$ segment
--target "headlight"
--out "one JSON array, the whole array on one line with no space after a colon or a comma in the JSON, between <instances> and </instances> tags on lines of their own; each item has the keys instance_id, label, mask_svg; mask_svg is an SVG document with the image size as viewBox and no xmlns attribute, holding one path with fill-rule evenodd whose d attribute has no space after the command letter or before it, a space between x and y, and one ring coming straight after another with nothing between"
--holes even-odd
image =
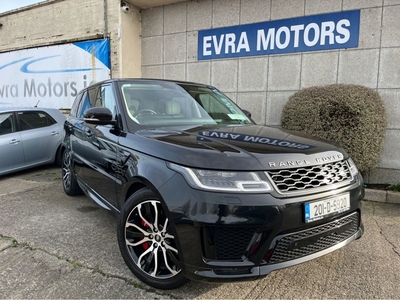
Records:
<instances>
[{"instance_id":1,"label":"headlight","mask_svg":"<svg viewBox=\"0 0 400 300\"><path fill-rule=\"evenodd\" d=\"M357 175L358 174L358 170L355 164L351 158L349 158L348 161L350 171L353 177Z\"/></svg>"},{"instance_id":2,"label":"headlight","mask_svg":"<svg viewBox=\"0 0 400 300\"><path fill-rule=\"evenodd\" d=\"M187 181L193 188L224 192L268 192L272 190L271 186L268 182L261 180L255 172L238 172L222 171L210 170L194 169L185 167L170 163L167 163L169 167L184 176Z\"/></svg>"}]
</instances>

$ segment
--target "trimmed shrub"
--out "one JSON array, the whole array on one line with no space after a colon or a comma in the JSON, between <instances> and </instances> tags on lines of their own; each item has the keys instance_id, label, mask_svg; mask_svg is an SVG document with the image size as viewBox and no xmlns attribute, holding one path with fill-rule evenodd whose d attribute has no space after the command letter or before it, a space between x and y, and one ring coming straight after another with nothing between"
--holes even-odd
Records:
<instances>
[{"instance_id":1,"label":"trimmed shrub","mask_svg":"<svg viewBox=\"0 0 400 300\"><path fill-rule=\"evenodd\" d=\"M377 92L372 89L362 86L354 85L337 84L333 85L306 88L297 92L289 98L288 103L284 106L281 118L282 127L291 130L303 132L318 137L331 140L337 143L348 152L361 172L364 173L369 171L375 167L379 163L383 147L386 127L386 119L384 105L382 100Z\"/></svg>"}]
</instances>

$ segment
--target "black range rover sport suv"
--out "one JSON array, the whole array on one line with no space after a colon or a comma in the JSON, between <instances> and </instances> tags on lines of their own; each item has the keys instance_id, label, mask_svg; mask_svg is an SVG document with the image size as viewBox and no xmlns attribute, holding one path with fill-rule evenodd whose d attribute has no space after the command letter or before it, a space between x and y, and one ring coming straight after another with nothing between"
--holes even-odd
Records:
<instances>
[{"instance_id":1,"label":"black range rover sport suv","mask_svg":"<svg viewBox=\"0 0 400 300\"><path fill-rule=\"evenodd\" d=\"M117 234L120 251L127 265L136 277L152 287L163 289L171 289L184 285L189 279L214 282L251 279L325 255L350 243L363 235L360 206L364 194L362 178L353 162L343 149L326 141L277 128L256 125L247 113L214 87L195 83L140 79L112 79L89 86L78 94L65 124L65 138L63 145L62 181L65 193L72 196L83 192L100 206L118 214Z\"/></svg>"}]
</instances>

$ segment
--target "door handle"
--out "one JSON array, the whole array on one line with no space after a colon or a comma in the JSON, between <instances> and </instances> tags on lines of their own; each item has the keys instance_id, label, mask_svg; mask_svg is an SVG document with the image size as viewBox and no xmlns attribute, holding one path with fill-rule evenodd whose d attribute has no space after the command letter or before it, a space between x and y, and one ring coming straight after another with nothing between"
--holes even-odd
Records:
<instances>
[{"instance_id":1,"label":"door handle","mask_svg":"<svg viewBox=\"0 0 400 300\"><path fill-rule=\"evenodd\" d=\"M53 135L54 136L59 134L59 132L54 131L50 133L52 134L50 135Z\"/></svg>"},{"instance_id":2,"label":"door handle","mask_svg":"<svg viewBox=\"0 0 400 300\"><path fill-rule=\"evenodd\" d=\"M16 144L20 143L20 140L16 139L12 139L9 143L10 144Z\"/></svg>"}]
</instances>

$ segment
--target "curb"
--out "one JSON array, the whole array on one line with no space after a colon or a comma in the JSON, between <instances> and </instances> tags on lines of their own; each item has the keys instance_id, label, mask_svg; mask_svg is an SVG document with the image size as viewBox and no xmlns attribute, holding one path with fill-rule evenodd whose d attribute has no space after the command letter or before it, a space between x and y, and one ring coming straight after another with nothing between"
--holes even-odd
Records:
<instances>
[{"instance_id":1,"label":"curb","mask_svg":"<svg viewBox=\"0 0 400 300\"><path fill-rule=\"evenodd\" d=\"M370 189L366 188L365 191L365 195L364 200L379 202L387 203L400 204L400 193L395 191L388 191L382 190Z\"/></svg>"}]
</instances>

